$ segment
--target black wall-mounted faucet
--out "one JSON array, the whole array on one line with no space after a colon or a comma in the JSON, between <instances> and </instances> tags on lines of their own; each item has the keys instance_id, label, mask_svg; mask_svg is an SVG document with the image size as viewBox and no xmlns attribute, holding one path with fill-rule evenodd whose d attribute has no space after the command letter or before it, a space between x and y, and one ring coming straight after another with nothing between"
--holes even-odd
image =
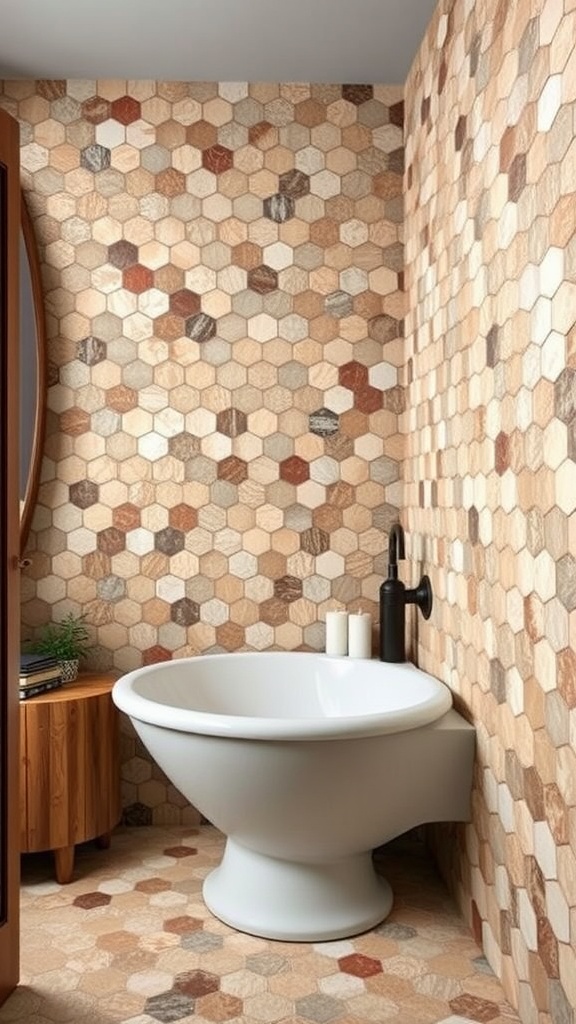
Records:
<instances>
[{"instance_id":1,"label":"black wall-mounted faucet","mask_svg":"<svg viewBox=\"0 0 576 1024\"><path fill-rule=\"evenodd\" d=\"M405 542L404 531L400 523L394 523L389 534L389 554L388 577L380 586L380 660L397 663L406 661L405 644L405 609L407 604L416 604L420 609L424 618L428 619L431 613L433 600L430 580L426 574L422 576L417 588L407 589L404 583L398 579L398 560L405 559Z\"/></svg>"}]
</instances>

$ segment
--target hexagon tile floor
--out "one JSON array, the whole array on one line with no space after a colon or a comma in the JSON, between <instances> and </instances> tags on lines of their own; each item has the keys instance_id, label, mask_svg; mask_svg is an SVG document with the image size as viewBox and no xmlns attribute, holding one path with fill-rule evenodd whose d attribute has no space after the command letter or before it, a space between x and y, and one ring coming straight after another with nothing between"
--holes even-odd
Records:
<instances>
[{"instance_id":1,"label":"hexagon tile floor","mask_svg":"<svg viewBox=\"0 0 576 1024\"><path fill-rule=\"evenodd\" d=\"M211 916L201 898L202 880L223 853L223 836L209 825L195 829L130 828L116 831L109 851L100 851L88 843L78 849L74 882L64 887L53 882L50 855L24 857L22 883L22 983L0 1011L0 1022L91 1024L193 1024L359 1024L388 1021L398 1024L514 1024L519 1020L504 1000L500 986L455 908L421 844L403 838L377 853L377 862L393 885L396 901L390 918L373 931L351 939L315 944L269 941L238 933Z\"/></svg>"}]
</instances>

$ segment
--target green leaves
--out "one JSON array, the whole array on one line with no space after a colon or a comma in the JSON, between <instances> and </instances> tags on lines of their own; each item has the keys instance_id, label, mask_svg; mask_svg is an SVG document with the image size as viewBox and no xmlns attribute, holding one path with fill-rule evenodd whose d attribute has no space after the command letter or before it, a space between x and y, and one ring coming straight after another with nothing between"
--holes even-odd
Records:
<instances>
[{"instance_id":1,"label":"green leaves","mask_svg":"<svg viewBox=\"0 0 576 1024\"><path fill-rule=\"evenodd\" d=\"M51 654L62 661L78 659L85 656L90 647L90 635L83 621L83 617L76 617L71 611L60 622L50 623L45 626L36 639L31 642L30 649L35 653Z\"/></svg>"}]
</instances>

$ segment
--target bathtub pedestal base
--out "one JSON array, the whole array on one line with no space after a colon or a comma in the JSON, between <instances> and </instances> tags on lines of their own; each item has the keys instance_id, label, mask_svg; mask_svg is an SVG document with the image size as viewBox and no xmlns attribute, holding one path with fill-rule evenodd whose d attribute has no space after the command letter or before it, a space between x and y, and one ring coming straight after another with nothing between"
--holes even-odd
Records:
<instances>
[{"instance_id":1,"label":"bathtub pedestal base","mask_svg":"<svg viewBox=\"0 0 576 1024\"><path fill-rule=\"evenodd\" d=\"M214 915L227 924L243 932L275 940L317 942L333 940L361 933L380 923L391 910L393 898L389 883L375 874L370 852L326 863L307 863L286 861L256 853L228 838L222 863L205 879L203 890L205 903Z\"/></svg>"}]
</instances>

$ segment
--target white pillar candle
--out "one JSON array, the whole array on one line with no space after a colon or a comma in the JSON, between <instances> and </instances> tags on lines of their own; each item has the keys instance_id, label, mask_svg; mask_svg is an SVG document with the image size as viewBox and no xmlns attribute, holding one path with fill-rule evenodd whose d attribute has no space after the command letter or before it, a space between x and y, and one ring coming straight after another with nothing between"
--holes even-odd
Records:
<instances>
[{"instance_id":1,"label":"white pillar candle","mask_svg":"<svg viewBox=\"0 0 576 1024\"><path fill-rule=\"evenodd\" d=\"M350 657L357 658L370 658L372 651L372 620L370 614L360 612L356 614L350 614L348 622L348 653Z\"/></svg>"},{"instance_id":2,"label":"white pillar candle","mask_svg":"<svg viewBox=\"0 0 576 1024\"><path fill-rule=\"evenodd\" d=\"M348 651L348 613L345 611L330 611L326 613L326 642L325 647L327 655L346 655Z\"/></svg>"}]
</instances>

